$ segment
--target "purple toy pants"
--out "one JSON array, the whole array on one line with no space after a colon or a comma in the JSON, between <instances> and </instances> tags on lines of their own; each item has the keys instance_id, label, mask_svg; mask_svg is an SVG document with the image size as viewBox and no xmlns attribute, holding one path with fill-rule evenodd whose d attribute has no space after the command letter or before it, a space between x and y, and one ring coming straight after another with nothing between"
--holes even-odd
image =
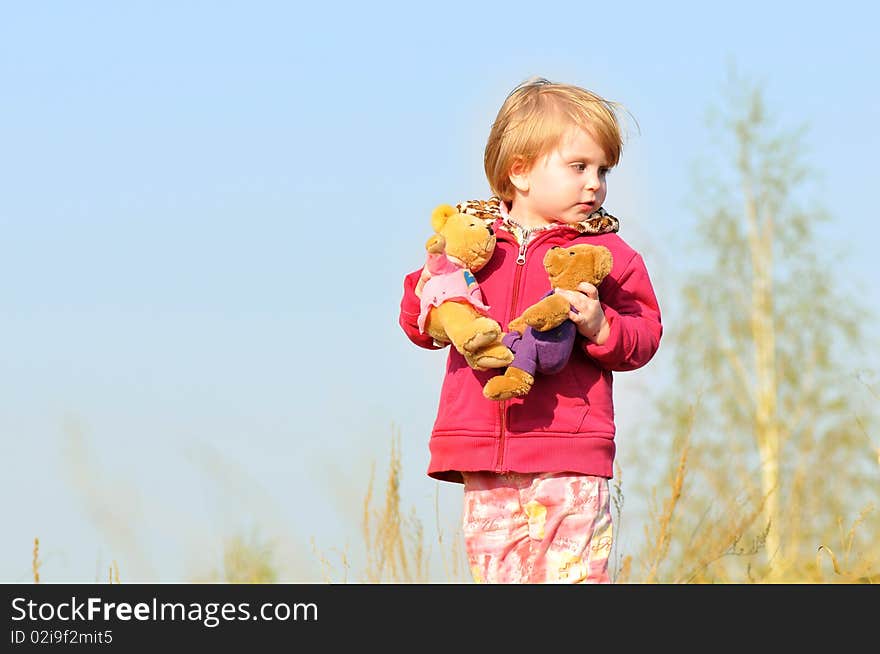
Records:
<instances>
[{"instance_id":1,"label":"purple toy pants","mask_svg":"<svg viewBox=\"0 0 880 654\"><path fill-rule=\"evenodd\" d=\"M577 330L576 325L570 320L565 320L561 325L543 332L535 330L531 327L527 327L524 334L514 331L507 333L503 338L503 342L514 354L514 360L510 365L533 375L537 372L543 374L553 374L559 372L567 363L572 351Z\"/></svg>"}]
</instances>

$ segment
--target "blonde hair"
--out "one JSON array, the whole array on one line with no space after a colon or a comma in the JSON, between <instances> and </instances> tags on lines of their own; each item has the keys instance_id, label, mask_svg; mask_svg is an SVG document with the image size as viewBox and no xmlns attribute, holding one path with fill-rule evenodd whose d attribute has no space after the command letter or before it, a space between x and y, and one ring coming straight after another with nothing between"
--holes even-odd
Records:
<instances>
[{"instance_id":1,"label":"blonde hair","mask_svg":"<svg viewBox=\"0 0 880 654\"><path fill-rule=\"evenodd\" d=\"M551 82L543 78L531 78L516 87L507 97L501 107L490 131L484 154L484 168L492 192L506 202L514 198L514 188L509 178L512 165L519 161L529 170L537 159L557 147L572 127L579 127L589 132L603 150L610 168L619 162L623 144L620 127L615 110L619 105L577 86Z\"/></svg>"}]
</instances>

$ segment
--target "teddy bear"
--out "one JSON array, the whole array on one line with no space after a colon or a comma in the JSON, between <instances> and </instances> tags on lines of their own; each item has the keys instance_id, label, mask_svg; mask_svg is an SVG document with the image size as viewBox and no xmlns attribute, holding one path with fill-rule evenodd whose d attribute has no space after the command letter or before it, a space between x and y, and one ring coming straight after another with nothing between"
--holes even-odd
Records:
<instances>
[{"instance_id":1,"label":"teddy bear","mask_svg":"<svg viewBox=\"0 0 880 654\"><path fill-rule=\"evenodd\" d=\"M598 286L611 270L614 259L607 247L588 244L578 244L565 248L557 246L547 251L542 263L549 276L551 291L508 324L509 331L502 340L514 354L514 359L503 374L492 378L484 385L483 394L487 399L499 401L527 395L533 386L535 373L553 374L562 370L567 363L572 351L577 331L576 325L569 319L570 303L564 296L555 293L554 289L576 290L579 284L585 281Z\"/></svg>"},{"instance_id":2,"label":"teddy bear","mask_svg":"<svg viewBox=\"0 0 880 654\"><path fill-rule=\"evenodd\" d=\"M437 344L451 343L474 370L485 370L505 367L513 361L513 352L501 341L504 335L500 324L488 315L489 306L485 302L474 273L486 265L495 250L496 238L490 226L482 220L460 212L449 204L442 204L434 208L430 221L435 232L426 243L426 268L432 274L422 288L418 324L421 332L430 335Z\"/></svg>"}]
</instances>

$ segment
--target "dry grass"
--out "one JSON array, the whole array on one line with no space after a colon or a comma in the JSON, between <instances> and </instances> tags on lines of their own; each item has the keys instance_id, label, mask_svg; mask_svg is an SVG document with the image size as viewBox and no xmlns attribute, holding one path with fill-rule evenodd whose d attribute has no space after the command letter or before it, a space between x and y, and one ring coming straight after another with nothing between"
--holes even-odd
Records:
<instances>
[{"instance_id":1,"label":"dry grass","mask_svg":"<svg viewBox=\"0 0 880 654\"><path fill-rule=\"evenodd\" d=\"M34 582L36 584L40 583L40 578L39 569L41 565L41 561L39 559L39 538L35 536L32 558L32 567Z\"/></svg>"},{"instance_id":2,"label":"dry grass","mask_svg":"<svg viewBox=\"0 0 880 654\"><path fill-rule=\"evenodd\" d=\"M813 543L814 561L790 543L810 543L813 536L807 530L812 508L792 502L785 507L790 519L778 527L782 545L779 552L767 553L767 535L771 526L764 521L766 496L744 477L738 490L721 486L714 488L704 486L706 470L701 470L697 480L691 458L693 451L693 414L673 447L676 461L665 481L655 490L655 503L644 526L644 543L638 552L623 555L615 548L612 568L614 583L653 584L719 583L723 584L776 583L880 583L878 560L880 541L876 536L876 525L868 522L874 507L868 505L846 529L842 519L838 519L838 534L833 549L826 543ZM405 519L401 515L399 442L394 439L382 507L373 509L373 477L364 501L363 533L369 561L367 580L371 582L396 581L401 582L426 581L426 552L421 524L414 514ZM623 473L617 464L611 491L616 530L619 534L623 511ZM439 541L444 550L454 554L447 559L457 564L464 559L441 537ZM694 519L694 507L703 507L701 515ZM453 574L458 574L467 566L460 566ZM663 502L656 500L658 490ZM460 538L453 544L460 548Z\"/></svg>"},{"instance_id":3,"label":"dry grass","mask_svg":"<svg viewBox=\"0 0 880 654\"><path fill-rule=\"evenodd\" d=\"M839 518L836 531L817 543L804 529L815 507L791 503L786 506L789 519L779 526L782 545L780 551L764 557L769 526L762 521L766 498L745 480L737 492L728 485L713 487L705 454L692 443L693 420L688 422L673 446L670 459L676 461L665 480L652 491L653 507L644 526L644 542L637 551L623 555L616 540L610 564L613 582L639 584L676 583L880 583L880 541L871 535L877 527L873 505L866 506L851 523ZM393 430L384 488L377 488L374 464L363 499L361 518L362 546L357 573L346 549L330 551L342 567L341 579L333 579L334 565L326 554L318 553L323 580L328 583L431 583L431 547L427 544L423 524L414 509L402 510L400 434ZM192 581L254 584L279 582L276 544L253 533L249 537L235 536L225 542L220 567ZM441 565L440 580L447 582L470 581L460 532L447 533L440 527L439 486L435 498L436 555ZM623 471L617 462L611 489L616 533L620 533L624 512ZM41 583L42 562L39 538L34 538L31 565L34 583ZM119 566L114 559L106 577L109 583L120 583Z\"/></svg>"},{"instance_id":4,"label":"dry grass","mask_svg":"<svg viewBox=\"0 0 880 654\"><path fill-rule=\"evenodd\" d=\"M836 583L880 583L880 567L876 552L871 556L854 550L857 529L875 509L870 505L863 509L853 522L846 534L842 534L843 524L839 521L841 546L840 550L842 554L840 560L831 548L823 544L818 547L815 566L819 580L823 582ZM826 576L822 562L823 555L830 559L834 576L830 578Z\"/></svg>"},{"instance_id":5,"label":"dry grass","mask_svg":"<svg viewBox=\"0 0 880 654\"><path fill-rule=\"evenodd\" d=\"M684 481L689 443L687 439L682 449L676 473L672 479L670 487L670 496L664 503L664 507L653 526L655 535L651 537L650 533L647 534L649 542L652 542L652 547L648 555L648 571L644 583L651 583L657 580L658 567L668 554L671 537L671 531L670 526L673 520L675 511L680 498Z\"/></svg>"},{"instance_id":6,"label":"dry grass","mask_svg":"<svg viewBox=\"0 0 880 654\"><path fill-rule=\"evenodd\" d=\"M877 583L880 579L878 573L878 543L869 534L862 546L857 546L859 532L874 508L865 507L847 531L839 519L839 557L828 544L817 543L815 561L810 561L793 547L769 557L770 563L763 563L769 525L762 522L766 496L750 493L715 498L714 502L722 505L720 510L712 511L713 502L700 499L707 508L697 520L679 520L681 513L688 513L695 504L688 496L688 455L691 444L685 439L675 472L668 480L662 510L653 511L645 527L645 544L634 559L642 574L635 579L628 564L617 575L616 582L646 583L720 583L725 584L764 583ZM801 522L800 516L780 526L782 544L802 541L806 536L796 531ZM789 505L790 514L800 514L804 509L797 505Z\"/></svg>"},{"instance_id":7,"label":"dry grass","mask_svg":"<svg viewBox=\"0 0 880 654\"><path fill-rule=\"evenodd\" d=\"M872 505L865 507L847 529L841 518L835 543L816 543L812 562L796 556L774 556L769 566L752 561L764 549L769 525L760 524L766 498L759 495L726 502L714 518L707 509L694 526L684 525L680 516L689 509L682 504L688 499L690 435L688 430L678 444L678 463L666 481L665 497L660 508L652 511L644 529L645 542L640 552L621 556L616 542L611 575L616 583L650 584L659 583L880 583L880 552L876 538L867 538L867 545L858 546L858 533L875 511ZM399 434L393 434L384 491L374 495L375 464L364 496L361 526L365 566L353 581L361 583L430 583L430 548L426 546L423 525L413 509L404 514L400 490L401 466ZM248 539L238 535L225 542L220 568L192 581L254 584L278 582L275 545L254 533ZM436 529L443 580L450 582L464 581L466 573L460 532L447 537L439 525L439 507L435 498ZM622 469L616 464L612 493L617 533L622 523L624 498ZM34 537L32 565L34 583L41 583L40 540ZM352 566L346 551L336 551L343 569L341 583L349 583ZM327 557L319 553L325 583L332 583L333 565ZM108 570L108 583L120 584L119 566L115 559ZM783 540L799 540L799 535L790 531L801 523L795 519L781 533ZM725 565L729 560L746 560L745 564ZM797 514L802 507L793 506L790 511Z\"/></svg>"},{"instance_id":8,"label":"dry grass","mask_svg":"<svg viewBox=\"0 0 880 654\"><path fill-rule=\"evenodd\" d=\"M360 525L363 548L359 553L363 563L359 572L353 572L352 558L344 548L331 550L342 568L341 579L333 579L335 566L328 556L314 548L321 566L323 580L328 583L430 583L432 579L432 555L436 554L442 571L441 579L450 582L463 581L466 571L460 534L454 532L449 536L440 525L439 490L435 493L436 541L437 550L433 551L425 535L424 524L413 508L404 512L401 494L401 478L402 470L399 432L392 427L391 445L387 471L384 477L384 488L377 489L375 464L371 465L371 470L363 500Z\"/></svg>"},{"instance_id":9,"label":"dry grass","mask_svg":"<svg viewBox=\"0 0 880 654\"><path fill-rule=\"evenodd\" d=\"M261 537L255 529L247 536L237 534L227 539L224 543L222 554L222 561L219 567L193 580L196 583L266 584L279 582L279 575L275 542Z\"/></svg>"},{"instance_id":10,"label":"dry grass","mask_svg":"<svg viewBox=\"0 0 880 654\"><path fill-rule=\"evenodd\" d=\"M108 582L111 584L120 584L119 573L119 567L115 559L112 564L109 568L109 577Z\"/></svg>"},{"instance_id":11,"label":"dry grass","mask_svg":"<svg viewBox=\"0 0 880 654\"><path fill-rule=\"evenodd\" d=\"M424 531L421 523L413 512L407 517L401 516L400 503L400 479L401 467L399 447L399 434L392 437L390 462L387 476L384 502L380 508L373 507L373 486L375 475L375 465L371 466L371 473L363 507L362 528L366 557L365 581L369 583L392 582L423 582L427 580L427 567L424 543Z\"/></svg>"},{"instance_id":12,"label":"dry grass","mask_svg":"<svg viewBox=\"0 0 880 654\"><path fill-rule=\"evenodd\" d=\"M847 528L838 520L838 537L833 548L828 543L818 543L814 561L776 557L771 567L752 564L724 566L725 559L751 559L764 549L768 525L760 525L765 497L727 504L715 519L705 514L685 539L678 518L688 489L690 432L680 442L677 466L666 482L666 497L660 509L652 511L644 530L645 542L641 552L621 556L616 542L613 570L614 583L650 584L664 583L880 583L880 561L876 539L869 538L868 548L857 546L859 530L875 510L868 505ZM399 435L393 435L384 493L374 497L375 465L365 492L361 526L366 564L354 582L371 583L430 583L429 549L426 545L423 525L414 511L402 513L400 489L401 467ZM221 567L193 581L197 583L275 583L279 580L274 545L254 533L248 539L238 535L225 542ZM439 524L439 507L435 504L437 539L444 581L464 581L465 570L461 534L447 538ZM342 565L343 579L333 581L331 560L319 553L325 583L348 583L352 565L345 550L336 552ZM623 516L623 472L617 464L611 492L618 534ZM34 537L32 564L34 583L40 583L40 540ZM109 568L108 583L121 583L116 559ZM783 538L797 536L783 531Z\"/></svg>"},{"instance_id":13,"label":"dry grass","mask_svg":"<svg viewBox=\"0 0 880 654\"><path fill-rule=\"evenodd\" d=\"M41 581L40 573L39 571L44 562L40 559L40 544L39 537L35 537L32 553L32 570L34 583L38 585ZM113 584L120 584L119 572L119 568L116 560L114 560L108 570L108 583Z\"/></svg>"},{"instance_id":14,"label":"dry grass","mask_svg":"<svg viewBox=\"0 0 880 654\"><path fill-rule=\"evenodd\" d=\"M395 431L392 435L389 465L385 481L384 497L380 506L374 506L373 489L375 477L375 465L371 466L371 474L364 500L361 526L366 558L364 581L368 583L427 583L430 578L429 549L426 545L423 524L412 508L405 516L401 511L400 482L401 474L400 433ZM440 543L443 537L438 527Z\"/></svg>"},{"instance_id":15,"label":"dry grass","mask_svg":"<svg viewBox=\"0 0 880 654\"><path fill-rule=\"evenodd\" d=\"M645 526L645 542L635 561L642 574L635 579L629 567L617 574L617 580L635 583L765 583L875 583L879 582L880 544L871 534L877 527L868 523L874 507L866 506L846 530L843 519L838 518L837 542L834 549L824 542L815 542L809 527L810 513L808 507L798 503L797 496L788 496L786 519L779 526L781 545L776 552L766 552L769 523L764 522L766 496L750 487L746 481L740 492L721 486L713 490L694 488L693 472L689 467L690 440L687 436L680 445L678 464L666 482L665 500L661 510L653 510ZM815 554L814 561L807 555L810 542ZM694 513L699 506L701 513L697 518ZM707 473L703 468L700 479L704 479Z\"/></svg>"}]
</instances>

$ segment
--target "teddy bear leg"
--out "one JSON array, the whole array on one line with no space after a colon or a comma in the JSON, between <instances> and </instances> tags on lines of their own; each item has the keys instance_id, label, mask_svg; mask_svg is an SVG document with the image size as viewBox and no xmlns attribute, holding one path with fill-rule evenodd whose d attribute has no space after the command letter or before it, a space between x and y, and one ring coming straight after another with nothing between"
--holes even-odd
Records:
<instances>
[{"instance_id":1,"label":"teddy bear leg","mask_svg":"<svg viewBox=\"0 0 880 654\"><path fill-rule=\"evenodd\" d=\"M461 354L475 353L484 348L500 341L502 335L500 325L495 321L481 314L469 304L456 301L447 301L432 309L429 315L429 329L437 329L442 326L442 330L453 345Z\"/></svg>"},{"instance_id":2,"label":"teddy bear leg","mask_svg":"<svg viewBox=\"0 0 880 654\"><path fill-rule=\"evenodd\" d=\"M514 356L510 349L502 343L498 342L488 347L486 347L474 353L465 352L464 356L469 366L473 369L482 371L492 369L503 368L513 362Z\"/></svg>"},{"instance_id":3,"label":"teddy bear leg","mask_svg":"<svg viewBox=\"0 0 880 654\"><path fill-rule=\"evenodd\" d=\"M492 319L485 316L480 316L475 319L470 327L471 335L466 337L462 344L463 349L468 352L475 353L488 346L499 341L502 335L501 328L499 324Z\"/></svg>"},{"instance_id":4,"label":"teddy bear leg","mask_svg":"<svg viewBox=\"0 0 880 654\"><path fill-rule=\"evenodd\" d=\"M487 382L483 389L483 395L488 399L498 401L525 396L530 390L534 382L534 377L527 372L513 366L507 368L504 374L494 377Z\"/></svg>"}]
</instances>

